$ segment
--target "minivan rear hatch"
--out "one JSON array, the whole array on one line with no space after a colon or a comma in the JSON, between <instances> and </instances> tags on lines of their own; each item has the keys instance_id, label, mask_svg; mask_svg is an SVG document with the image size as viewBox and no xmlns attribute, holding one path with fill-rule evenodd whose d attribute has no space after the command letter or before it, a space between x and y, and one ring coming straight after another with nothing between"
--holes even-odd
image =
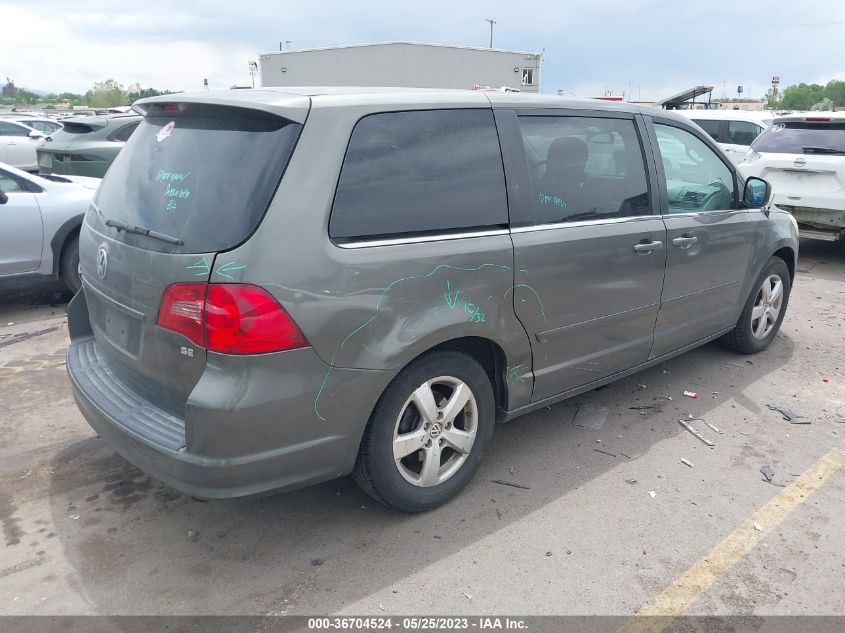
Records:
<instances>
[{"instance_id":1,"label":"minivan rear hatch","mask_svg":"<svg viewBox=\"0 0 845 633\"><path fill-rule=\"evenodd\" d=\"M257 229L281 180L307 114L307 98L290 96L290 107L264 108L205 102L144 100L145 118L111 166L92 203L80 241L80 260L86 300L98 353L126 386L173 415L184 416L186 401L205 367L205 350L181 334L158 326L158 312L167 287L176 283L208 283L216 254L240 245ZM185 311L196 308L185 303Z\"/></svg>"}]
</instances>

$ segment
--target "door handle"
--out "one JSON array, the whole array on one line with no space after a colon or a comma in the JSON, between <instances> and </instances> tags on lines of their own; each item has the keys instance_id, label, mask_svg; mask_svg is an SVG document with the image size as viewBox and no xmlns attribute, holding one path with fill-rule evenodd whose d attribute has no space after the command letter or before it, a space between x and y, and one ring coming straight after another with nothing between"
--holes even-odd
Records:
<instances>
[{"instance_id":1,"label":"door handle","mask_svg":"<svg viewBox=\"0 0 845 633\"><path fill-rule=\"evenodd\" d=\"M641 242L634 245L633 248L634 251L639 254L649 254L654 251L662 249L663 245L661 241L652 241L650 242Z\"/></svg>"},{"instance_id":2,"label":"door handle","mask_svg":"<svg viewBox=\"0 0 845 633\"><path fill-rule=\"evenodd\" d=\"M682 248L683 249L687 249L698 242L698 238L694 236L685 235L680 237L674 238L672 241L673 246Z\"/></svg>"}]
</instances>

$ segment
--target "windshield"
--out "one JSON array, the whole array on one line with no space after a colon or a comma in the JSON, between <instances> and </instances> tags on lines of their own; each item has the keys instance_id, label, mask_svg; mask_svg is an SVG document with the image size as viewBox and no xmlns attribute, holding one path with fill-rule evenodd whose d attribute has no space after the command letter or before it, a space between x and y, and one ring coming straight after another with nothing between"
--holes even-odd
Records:
<instances>
[{"instance_id":1,"label":"windshield","mask_svg":"<svg viewBox=\"0 0 845 633\"><path fill-rule=\"evenodd\" d=\"M290 157L301 126L271 115L240 109L205 106L183 106L183 111L147 117L133 134L109 170L94 200L102 221L135 226L175 238L181 245L152 239L145 235L102 227L114 238L143 248L168 252L210 252L230 249L247 239L261 220Z\"/></svg>"},{"instance_id":2,"label":"windshield","mask_svg":"<svg viewBox=\"0 0 845 633\"><path fill-rule=\"evenodd\" d=\"M751 148L758 152L783 153L816 153L824 149L845 153L845 123L784 122L776 124L770 127L754 141Z\"/></svg>"}]
</instances>

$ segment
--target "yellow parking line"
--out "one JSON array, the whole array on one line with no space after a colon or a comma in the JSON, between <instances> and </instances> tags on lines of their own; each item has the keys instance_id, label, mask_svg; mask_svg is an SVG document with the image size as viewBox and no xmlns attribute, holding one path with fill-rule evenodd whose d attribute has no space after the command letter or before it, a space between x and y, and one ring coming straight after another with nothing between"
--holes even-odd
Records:
<instances>
[{"instance_id":1,"label":"yellow parking line","mask_svg":"<svg viewBox=\"0 0 845 633\"><path fill-rule=\"evenodd\" d=\"M670 625L673 620L685 612L697 598L712 586L717 579L744 558L761 540L831 476L845 465L845 450L840 446L826 454L738 527L662 592L654 601L641 609L620 629L618 633L658 633ZM755 524L763 529L758 530Z\"/></svg>"}]
</instances>

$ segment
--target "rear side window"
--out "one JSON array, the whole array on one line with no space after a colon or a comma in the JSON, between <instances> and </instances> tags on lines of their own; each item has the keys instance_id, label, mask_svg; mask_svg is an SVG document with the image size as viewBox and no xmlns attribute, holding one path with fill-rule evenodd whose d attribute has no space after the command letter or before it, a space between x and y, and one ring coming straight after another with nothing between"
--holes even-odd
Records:
<instances>
[{"instance_id":1,"label":"rear side window","mask_svg":"<svg viewBox=\"0 0 845 633\"><path fill-rule=\"evenodd\" d=\"M754 141L751 148L759 152L784 153L812 153L845 154L845 123L784 122L775 124L770 127Z\"/></svg>"},{"instance_id":2,"label":"rear side window","mask_svg":"<svg viewBox=\"0 0 845 633\"><path fill-rule=\"evenodd\" d=\"M722 121L717 120L693 119L694 122L698 125L713 139L718 142L724 142L724 139L720 138L720 129L722 125Z\"/></svg>"},{"instance_id":3,"label":"rear side window","mask_svg":"<svg viewBox=\"0 0 845 633\"><path fill-rule=\"evenodd\" d=\"M30 131L28 128L14 124L0 121L0 136L20 136L24 137L28 135Z\"/></svg>"},{"instance_id":4,"label":"rear side window","mask_svg":"<svg viewBox=\"0 0 845 633\"><path fill-rule=\"evenodd\" d=\"M281 118L251 110L218 106L196 106L192 104L178 104L171 113L146 117L113 162L95 197L101 221L111 220L152 230L184 242L181 246L127 232L111 233L115 238L139 247L166 252L203 252L227 250L241 243L252 233L261 221L291 156L301 126Z\"/></svg>"},{"instance_id":5,"label":"rear side window","mask_svg":"<svg viewBox=\"0 0 845 633\"><path fill-rule=\"evenodd\" d=\"M130 124L126 125L116 130L108 136L108 140L118 142L126 142L131 136L135 129L139 126L140 122Z\"/></svg>"},{"instance_id":6,"label":"rear side window","mask_svg":"<svg viewBox=\"0 0 845 633\"><path fill-rule=\"evenodd\" d=\"M18 179L10 174L0 171L0 191L7 193L24 191L23 187Z\"/></svg>"},{"instance_id":7,"label":"rear side window","mask_svg":"<svg viewBox=\"0 0 845 633\"><path fill-rule=\"evenodd\" d=\"M329 226L330 237L337 240L433 233L508 224L506 192L501 155L492 110L461 109L383 113L367 116L357 123L352 133L339 180Z\"/></svg>"},{"instance_id":8,"label":"rear side window","mask_svg":"<svg viewBox=\"0 0 845 633\"><path fill-rule=\"evenodd\" d=\"M728 121L727 140L728 143L747 146L750 146L752 143L761 132L761 127L753 123L744 121Z\"/></svg>"},{"instance_id":9,"label":"rear side window","mask_svg":"<svg viewBox=\"0 0 845 633\"><path fill-rule=\"evenodd\" d=\"M530 205L531 218L537 224L646 215L651 213L648 184L642 150L634 122L626 119L566 116L522 116L518 118L528 163L530 178L533 189Z\"/></svg>"}]
</instances>

